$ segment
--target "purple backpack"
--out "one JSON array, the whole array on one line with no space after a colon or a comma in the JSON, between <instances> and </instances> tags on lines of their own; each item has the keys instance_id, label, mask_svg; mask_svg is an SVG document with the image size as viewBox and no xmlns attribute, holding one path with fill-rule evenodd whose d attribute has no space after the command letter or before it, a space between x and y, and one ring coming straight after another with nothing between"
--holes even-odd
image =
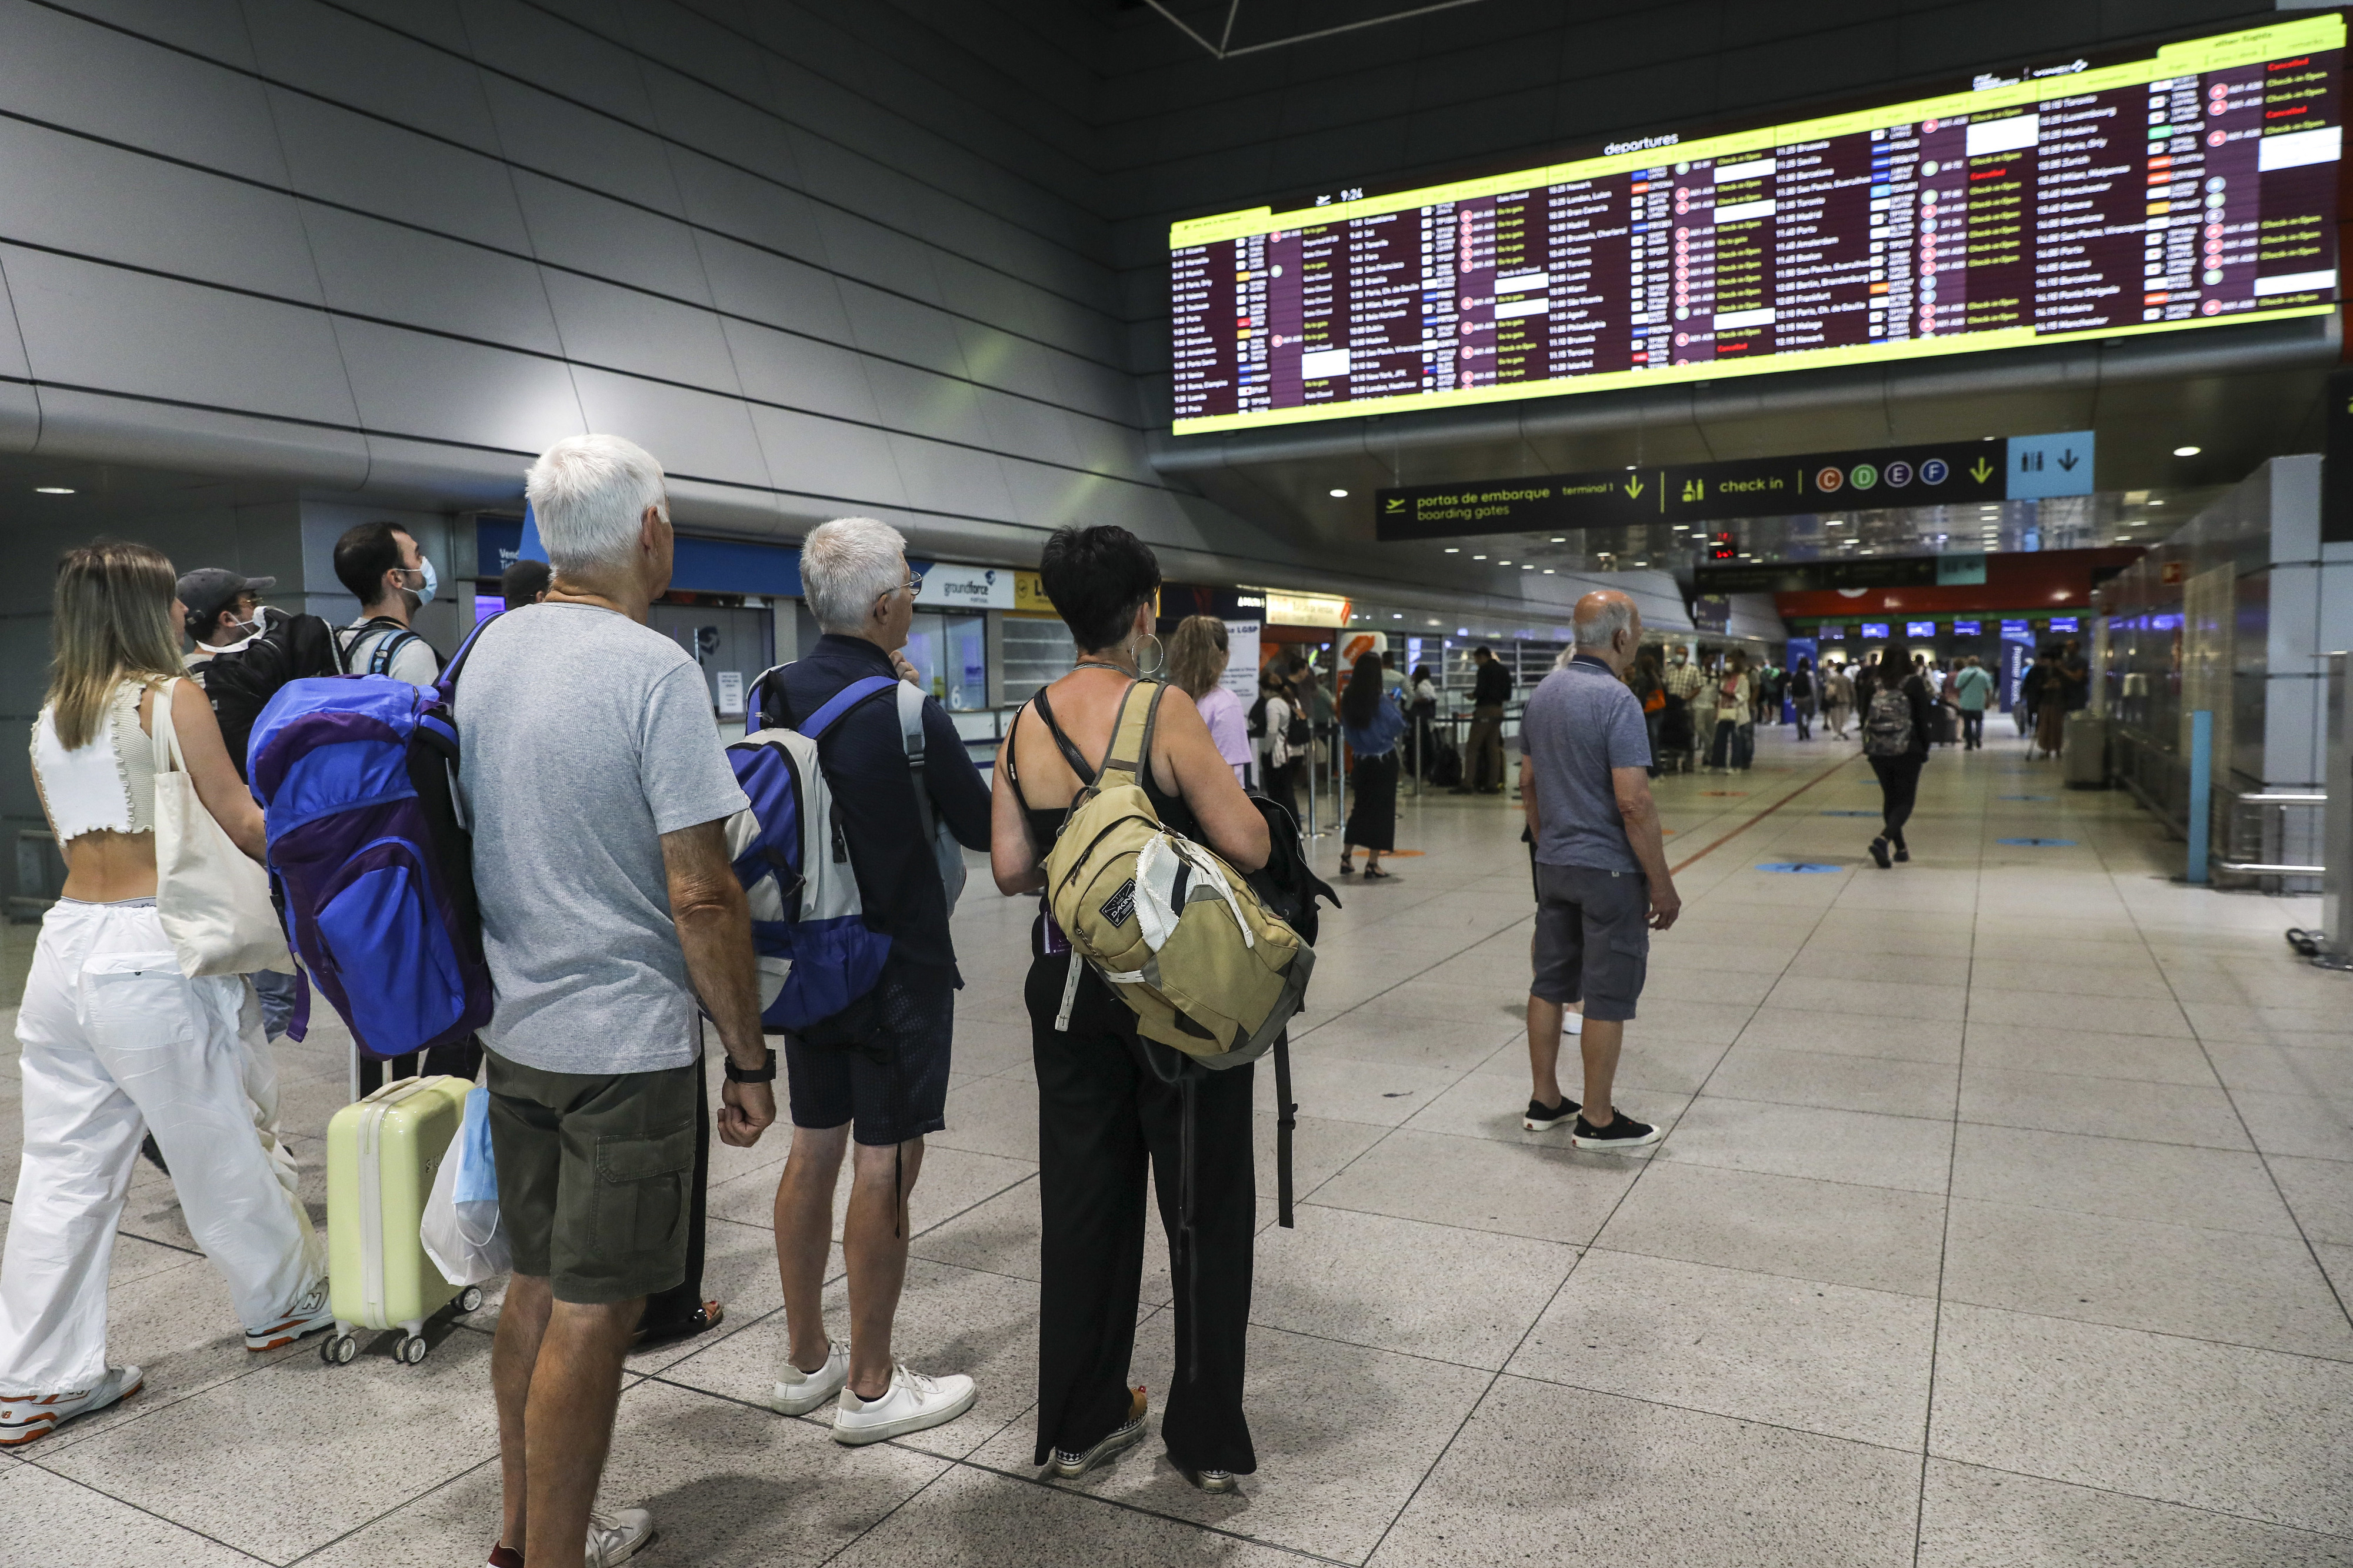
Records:
<instances>
[{"instance_id":1,"label":"purple backpack","mask_svg":"<svg viewBox=\"0 0 2353 1568\"><path fill-rule=\"evenodd\" d=\"M491 1017L492 998L471 874L470 838L456 803L459 738L451 716L456 681L472 645L496 615L483 620L430 690L383 675L348 675L292 680L273 695L253 727L247 761L250 790L266 815L269 873L290 948L313 985L346 1021L362 1052L382 1060L465 1039Z\"/></svg>"}]
</instances>

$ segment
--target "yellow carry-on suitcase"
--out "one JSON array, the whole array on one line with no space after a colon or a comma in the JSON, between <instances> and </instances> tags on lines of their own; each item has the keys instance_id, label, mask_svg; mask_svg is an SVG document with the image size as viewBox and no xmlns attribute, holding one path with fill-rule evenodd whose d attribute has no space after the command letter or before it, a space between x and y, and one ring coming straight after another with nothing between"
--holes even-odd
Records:
<instances>
[{"instance_id":1,"label":"yellow carry-on suitcase","mask_svg":"<svg viewBox=\"0 0 2353 1568\"><path fill-rule=\"evenodd\" d=\"M478 1286L458 1287L446 1281L423 1248L419 1224L438 1171L462 1125L470 1082L446 1075L396 1079L337 1112L329 1123L327 1145L328 1207L331 1300L337 1325L320 1352L328 1364L348 1363L358 1352L354 1329L404 1330L394 1354L408 1365L423 1361L429 1346L421 1332L425 1320L455 1299L461 1313L478 1309L483 1297Z\"/></svg>"}]
</instances>

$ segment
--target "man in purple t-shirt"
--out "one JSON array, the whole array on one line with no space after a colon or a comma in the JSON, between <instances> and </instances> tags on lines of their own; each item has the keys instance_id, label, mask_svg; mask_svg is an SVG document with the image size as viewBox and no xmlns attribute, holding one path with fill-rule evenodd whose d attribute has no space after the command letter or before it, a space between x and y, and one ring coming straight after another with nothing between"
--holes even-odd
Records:
<instances>
[{"instance_id":1,"label":"man in purple t-shirt","mask_svg":"<svg viewBox=\"0 0 2353 1568\"><path fill-rule=\"evenodd\" d=\"M1662 1132L1619 1111L1610 1097L1626 1021L1633 1017L1646 975L1649 931L1671 928L1680 910L1647 778L1651 756L1641 707L1621 678L1640 649L1640 610L1624 593L1603 589L1582 596L1574 609L1575 657L1546 678L1528 701L1522 719L1520 790L1534 853L1538 905L1527 1016L1534 1088L1524 1127L1543 1131L1576 1117L1572 1141L1582 1150L1620 1151L1657 1142ZM1556 1077L1566 1003L1583 1003L1584 1106L1565 1100Z\"/></svg>"}]
</instances>

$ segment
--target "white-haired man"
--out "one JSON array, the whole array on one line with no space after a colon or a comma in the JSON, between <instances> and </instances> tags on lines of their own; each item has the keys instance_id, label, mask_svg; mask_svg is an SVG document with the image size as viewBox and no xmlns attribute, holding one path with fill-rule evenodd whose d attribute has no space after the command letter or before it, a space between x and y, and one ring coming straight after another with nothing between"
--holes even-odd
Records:
<instances>
[{"instance_id":1,"label":"white-haired man","mask_svg":"<svg viewBox=\"0 0 2353 1568\"><path fill-rule=\"evenodd\" d=\"M956 973L944 889L914 794L919 786L961 845L988 847L991 796L943 706L928 698L922 703L925 763L920 785L912 773L890 688L841 714L819 738L819 756L838 809L868 927L891 937L891 952L876 991L806 1037L785 1037L793 1138L773 1210L789 1340L769 1401L781 1414L803 1415L834 1401L833 1435L845 1445L872 1443L939 1426L964 1414L976 1395L968 1375L929 1376L908 1370L892 1356L892 1330L912 1235L906 1199L922 1168L925 1134L944 1129ZM829 521L804 540L800 565L806 602L825 635L805 657L781 669L754 695L768 725L792 725L810 717L859 679L916 674L903 658L920 584L905 563L903 537L877 519ZM850 1321L847 1344L828 1339L822 1310L838 1176L854 1130L853 1182L842 1234Z\"/></svg>"},{"instance_id":2,"label":"white-haired man","mask_svg":"<svg viewBox=\"0 0 2353 1568\"><path fill-rule=\"evenodd\" d=\"M652 1533L645 1510L591 1512L612 1430L622 1365L648 1296L678 1286L685 1270L700 1101L698 997L729 1058L717 1131L724 1142L749 1146L774 1119L774 1058L763 1037L747 902L729 863L725 821L748 804L725 759L702 670L677 645L644 624L670 577L673 542L660 466L620 437L592 435L558 441L530 469L525 484L554 574L547 597L487 625L460 668L454 713L463 741L460 784L473 829L473 861L497 1012L484 1034L500 1199L515 1263L491 1357L502 1460L504 1524L490 1562L502 1567L605 1568L633 1554Z\"/></svg>"},{"instance_id":3,"label":"white-haired man","mask_svg":"<svg viewBox=\"0 0 2353 1568\"><path fill-rule=\"evenodd\" d=\"M1603 589L1582 596L1574 608L1574 658L1546 677L1526 704L1520 731L1522 800L1535 855L1538 902L1527 1025L1534 1087L1524 1126L1541 1131L1575 1118L1572 1141L1581 1150L1620 1151L1654 1143L1661 1132L1620 1112L1611 1098L1625 1023L1631 1018L1646 976L1649 930L1668 930L1680 912L1648 779L1651 755L1641 707L1622 677L1641 648L1640 610L1624 593ZM1565 1004L1583 1002L1584 1105L1565 1100L1556 1078Z\"/></svg>"}]
</instances>

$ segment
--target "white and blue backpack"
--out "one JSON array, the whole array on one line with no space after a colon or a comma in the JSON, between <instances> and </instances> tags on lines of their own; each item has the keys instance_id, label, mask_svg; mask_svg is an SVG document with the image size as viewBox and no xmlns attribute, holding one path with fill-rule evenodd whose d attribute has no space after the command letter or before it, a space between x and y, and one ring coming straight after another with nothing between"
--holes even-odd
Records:
<instances>
[{"instance_id":1,"label":"white and blue backpack","mask_svg":"<svg viewBox=\"0 0 2353 1568\"><path fill-rule=\"evenodd\" d=\"M923 777L922 693L894 678L876 676L851 682L802 722L766 728L766 699L784 666L762 674L750 689L746 737L726 748L730 763L751 805L727 825L731 862L749 900L761 989L764 1026L801 1034L868 995L878 983L892 945L890 936L869 929L838 807L819 761L818 742L834 723L865 701L895 690L923 827L954 854L954 877L944 887L951 908L964 882L961 853L933 821ZM774 707L782 715L781 691Z\"/></svg>"}]
</instances>

